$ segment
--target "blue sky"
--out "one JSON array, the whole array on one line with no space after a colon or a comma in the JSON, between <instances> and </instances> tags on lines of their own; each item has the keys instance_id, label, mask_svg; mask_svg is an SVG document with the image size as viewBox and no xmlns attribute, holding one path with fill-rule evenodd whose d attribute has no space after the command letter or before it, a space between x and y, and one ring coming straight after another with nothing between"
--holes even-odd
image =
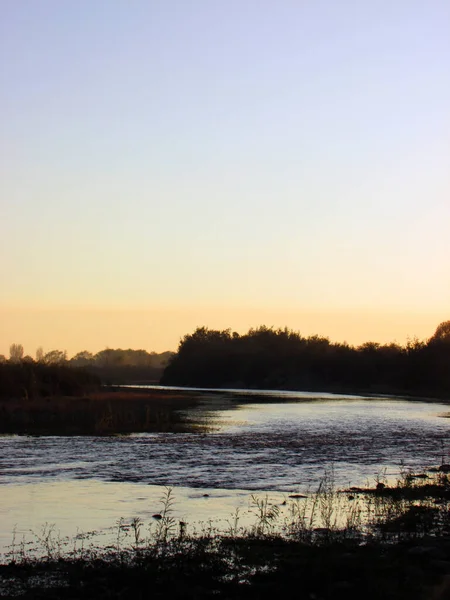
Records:
<instances>
[{"instance_id":1,"label":"blue sky","mask_svg":"<svg viewBox=\"0 0 450 600\"><path fill-rule=\"evenodd\" d=\"M252 324L251 313L260 309L272 323L308 330L312 312L344 315L349 341L365 336L361 313L372 326L381 318L380 337L389 338L389 314L393 330L399 314L408 313L426 324L447 318L450 305L450 76L450 4L446 1L350 2L170 0L101 1L5 0L0 4L1 214L0 307L7 320L15 311L58 310L92 310L205 311L210 327L217 322ZM144 344L150 349L176 345L177 338L159 333ZM3 334L4 346L32 335L32 325L24 332L18 327ZM395 335L426 335L424 329L411 330L412 317L406 330ZM56 333L48 326L44 345L56 343ZM66 345L71 348L69 320ZM178 337L186 333L180 320Z\"/></svg>"}]
</instances>

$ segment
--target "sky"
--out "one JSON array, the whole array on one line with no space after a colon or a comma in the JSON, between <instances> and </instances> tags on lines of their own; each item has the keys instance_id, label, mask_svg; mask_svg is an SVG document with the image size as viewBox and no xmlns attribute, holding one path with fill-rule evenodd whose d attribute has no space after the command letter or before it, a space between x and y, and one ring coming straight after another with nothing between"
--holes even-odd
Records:
<instances>
[{"instance_id":1,"label":"sky","mask_svg":"<svg viewBox=\"0 0 450 600\"><path fill-rule=\"evenodd\" d=\"M242 331L261 324L292 328L307 335L316 333L350 343L398 341L431 336L438 323L450 318L450 3L446 0L376 0L370 3L352 0L188 0L0 0L0 353L7 354L10 343L22 343L32 356L36 348L96 351L106 347L144 348L150 351L175 350L181 337L201 325Z\"/></svg>"}]
</instances>

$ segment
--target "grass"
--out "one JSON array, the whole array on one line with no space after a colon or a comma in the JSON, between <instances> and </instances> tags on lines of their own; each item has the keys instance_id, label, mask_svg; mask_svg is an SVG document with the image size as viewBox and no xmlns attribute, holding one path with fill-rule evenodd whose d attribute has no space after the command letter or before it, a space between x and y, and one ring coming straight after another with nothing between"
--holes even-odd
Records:
<instances>
[{"instance_id":1,"label":"grass","mask_svg":"<svg viewBox=\"0 0 450 600\"><path fill-rule=\"evenodd\" d=\"M282 595L311 600L344 598L437 600L448 597L450 574L450 516L446 495L449 484L449 474L438 471L427 475L430 482L405 472L395 485L350 492L335 490L332 472L326 474L318 489L306 498L287 499L284 512L266 497L251 496L250 504L255 523L245 528L239 525L239 511L231 517L228 531L219 531L210 526L196 532L173 517L173 491L167 487L161 500L161 510L148 526L138 518L117 523L115 540L109 547L100 548L92 545L87 538L77 540L73 545L59 539L54 529L48 525L36 536L37 554L32 554L22 542L12 544L7 562L0 566L0 595L7 598L19 593L22 598L211 598L271 598Z\"/></svg>"},{"instance_id":2,"label":"grass","mask_svg":"<svg viewBox=\"0 0 450 600\"><path fill-rule=\"evenodd\" d=\"M96 391L82 397L74 397L54 396L43 398L0 399L0 433L7 434L52 435L104 435L123 434L135 432L183 432L197 430L205 424L192 423L181 412L196 406L199 397L183 392L178 393L159 391L141 391L130 389L111 388L107 390Z\"/></svg>"}]
</instances>

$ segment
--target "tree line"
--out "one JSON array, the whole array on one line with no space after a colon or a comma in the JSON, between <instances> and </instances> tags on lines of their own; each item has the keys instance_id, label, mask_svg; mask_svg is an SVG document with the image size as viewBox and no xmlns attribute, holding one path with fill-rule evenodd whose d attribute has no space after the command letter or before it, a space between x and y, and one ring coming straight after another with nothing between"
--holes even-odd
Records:
<instances>
[{"instance_id":1,"label":"tree line","mask_svg":"<svg viewBox=\"0 0 450 600\"><path fill-rule=\"evenodd\" d=\"M96 376L104 383L141 383L158 382L163 371L173 353L169 352L157 353L144 350L122 349L113 349L107 348L96 353L85 351L79 352L69 359L66 351L58 350L52 350L45 352L41 346L36 351L35 358L25 354L23 344L11 344L9 351L9 360L4 355L0 355L0 365L37 365L81 368Z\"/></svg>"},{"instance_id":2,"label":"tree line","mask_svg":"<svg viewBox=\"0 0 450 600\"><path fill-rule=\"evenodd\" d=\"M4 355L0 355L0 364L8 362L14 363L25 362L35 362L48 365L65 364L78 367L95 366L101 367L112 366L137 366L158 367L165 366L172 352L164 352L159 354L155 352L149 352L141 349L137 350L129 349L113 349L107 348L96 353L92 353L86 350L79 352L69 359L66 351L58 350L53 350L45 352L42 347L38 347L35 354L35 358L29 355L25 355L23 344L11 344L9 350L9 360Z\"/></svg>"},{"instance_id":3,"label":"tree line","mask_svg":"<svg viewBox=\"0 0 450 600\"><path fill-rule=\"evenodd\" d=\"M345 343L332 343L328 338L315 335L307 337L289 329L276 329L262 326L241 335L228 329L219 331L201 327L182 338L177 351L170 360L160 380L161 384L200 387L279 389L335 391L360 391L380 393L429 394L440 395L450 393L450 320L438 326L433 336L426 341L410 340L404 345L368 342L356 347Z\"/></svg>"},{"instance_id":4,"label":"tree line","mask_svg":"<svg viewBox=\"0 0 450 600\"><path fill-rule=\"evenodd\" d=\"M81 397L100 387L101 383L100 378L84 369L60 364L44 364L33 361L15 362L7 361L0 365L0 398L11 400L13 399L34 400L42 398L74 396ZM4 416L0 412L0 418Z\"/></svg>"}]
</instances>

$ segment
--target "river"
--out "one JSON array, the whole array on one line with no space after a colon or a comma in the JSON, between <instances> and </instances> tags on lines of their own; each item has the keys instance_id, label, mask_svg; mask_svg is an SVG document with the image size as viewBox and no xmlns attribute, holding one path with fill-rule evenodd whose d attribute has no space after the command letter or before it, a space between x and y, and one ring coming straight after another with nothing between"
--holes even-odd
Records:
<instances>
[{"instance_id":1,"label":"river","mask_svg":"<svg viewBox=\"0 0 450 600\"><path fill-rule=\"evenodd\" d=\"M46 437L0 436L0 552L5 553L12 542L14 529L16 542L35 540L52 526L54 533L62 538L81 532L114 532L114 524L122 517L126 520L137 517L152 523L152 515L161 511L161 499L167 485L174 489L173 516L199 528L211 527L226 528L237 508L248 517L251 494L268 494L275 503L292 493L307 493L318 485L326 469L332 469L337 487L372 484L377 476L395 477L403 467L419 471L448 459L450 435L450 420L443 417L449 407L443 403L341 395L269 392L261 403L262 392L254 392L255 398L222 392L204 395L201 404L190 414L193 419L208 420L212 429L206 433L173 434L161 433L106 437Z\"/></svg>"}]
</instances>

